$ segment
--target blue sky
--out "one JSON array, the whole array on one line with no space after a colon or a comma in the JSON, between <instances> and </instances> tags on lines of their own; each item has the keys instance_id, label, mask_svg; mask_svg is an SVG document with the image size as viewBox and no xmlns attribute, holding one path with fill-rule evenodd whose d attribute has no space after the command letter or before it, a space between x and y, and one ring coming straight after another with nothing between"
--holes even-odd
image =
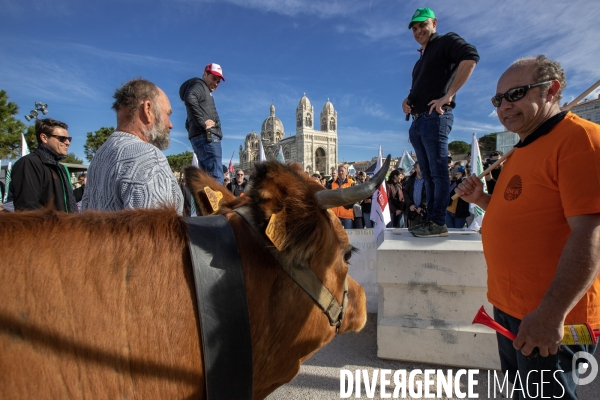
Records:
<instances>
[{"instance_id":1,"label":"blue sky","mask_svg":"<svg viewBox=\"0 0 600 400\"><path fill-rule=\"evenodd\" d=\"M494 94L498 77L511 62L522 56L545 54L561 62L567 73L568 86L563 97L569 101L600 79L600 1L561 0L451 1L330 0L326 1L296 0L128 0L91 2L75 0L0 0L0 85L19 106L21 121L38 100L49 105L49 117L65 121L74 140L69 150L84 160L83 146L87 132L117 124L111 108L113 91L132 77L143 77L154 82L168 94L173 108L172 144L165 154L176 154L191 149L184 126L185 108L178 95L179 85L190 77L201 76L203 66L210 62L220 63L227 80L213 93L224 131L223 161L226 165L234 152L234 163L239 159L238 148L251 130L259 131L273 101L287 136L295 134L295 108L305 92L318 114L329 98L338 113L339 161L365 160L376 156L378 147L395 156L412 149L408 140L408 124L400 107L410 88L410 76L419 48L407 26L416 7L431 7L438 16L438 33L456 32L478 48L481 59L471 78L458 94L454 128L449 139L469 142L473 131L479 135L502 130L489 99Z\"/></svg>"}]
</instances>

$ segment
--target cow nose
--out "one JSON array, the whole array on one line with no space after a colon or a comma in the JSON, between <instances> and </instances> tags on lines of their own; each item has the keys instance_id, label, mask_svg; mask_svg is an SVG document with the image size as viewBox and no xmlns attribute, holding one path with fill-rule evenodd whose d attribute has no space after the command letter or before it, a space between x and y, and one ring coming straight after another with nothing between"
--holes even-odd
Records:
<instances>
[{"instance_id":1,"label":"cow nose","mask_svg":"<svg viewBox=\"0 0 600 400\"><path fill-rule=\"evenodd\" d=\"M347 308L344 315L341 325L338 331L339 334L349 331L359 332L365 325L367 320L366 297L365 291L352 277L348 276L348 291L349 291Z\"/></svg>"}]
</instances>

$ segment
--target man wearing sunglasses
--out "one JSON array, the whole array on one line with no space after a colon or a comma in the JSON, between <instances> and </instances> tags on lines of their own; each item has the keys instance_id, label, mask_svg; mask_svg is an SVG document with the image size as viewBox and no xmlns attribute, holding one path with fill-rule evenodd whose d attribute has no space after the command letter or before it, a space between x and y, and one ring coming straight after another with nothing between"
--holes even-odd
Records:
<instances>
[{"instance_id":1,"label":"man wearing sunglasses","mask_svg":"<svg viewBox=\"0 0 600 400\"><path fill-rule=\"evenodd\" d=\"M409 130L409 138L417 156L423 176L428 199L427 210L427 219L422 223L408 228L412 234L419 237L448 236L448 231L445 222L446 209L448 201L450 181L447 164L448 138L454 119L452 110L456 105L456 94L471 75L479 58L476 48L453 32L442 35L436 34L437 20L432 10L428 8L419 8L413 15L409 25L415 39L420 46L420 57L413 68L411 89L408 96L401 105L408 121L410 114L413 120Z\"/></svg>"},{"instance_id":2,"label":"man wearing sunglasses","mask_svg":"<svg viewBox=\"0 0 600 400\"><path fill-rule=\"evenodd\" d=\"M236 197L240 197L243 194L248 183L247 179L244 176L243 170L239 169L235 172L235 176L233 180L229 182L226 186L229 191L233 193Z\"/></svg>"},{"instance_id":3,"label":"man wearing sunglasses","mask_svg":"<svg viewBox=\"0 0 600 400\"><path fill-rule=\"evenodd\" d=\"M19 159L12 168L10 187L9 189L12 194L15 211L26 210L32 210L50 206L56 210L71 213L78 212L70 181L70 177L64 167L59 163L68 154L68 150L72 140L67 131L68 127L65 123L53 119L48 118L36 120L35 129L38 146L32 153Z\"/></svg>"},{"instance_id":4,"label":"man wearing sunglasses","mask_svg":"<svg viewBox=\"0 0 600 400\"><path fill-rule=\"evenodd\" d=\"M560 345L564 325L588 323L594 329L600 328L600 181L600 126L560 109L559 104L567 80L560 64L542 55L516 61L501 76L497 85L497 94L491 99L501 123L520 138L513 153L506 161L491 196L483 192L481 182L474 175L464 180L456 190L465 201L476 204L486 210L482 228L482 242L488 270L488 299L494 306L494 319L517 335L514 341L498 336L498 345L502 368L512 382L519 375L531 396L543 389L542 396L576 400L575 388L579 378L577 365L585 360L576 355L586 355L595 352L596 345Z\"/></svg>"}]
</instances>

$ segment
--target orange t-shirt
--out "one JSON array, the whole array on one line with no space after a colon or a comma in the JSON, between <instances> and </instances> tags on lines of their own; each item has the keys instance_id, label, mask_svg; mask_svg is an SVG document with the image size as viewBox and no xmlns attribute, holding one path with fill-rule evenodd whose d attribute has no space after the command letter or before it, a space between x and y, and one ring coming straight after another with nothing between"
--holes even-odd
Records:
<instances>
[{"instance_id":1,"label":"orange t-shirt","mask_svg":"<svg viewBox=\"0 0 600 400\"><path fill-rule=\"evenodd\" d=\"M566 218L579 215L600 213L600 126L569 113L550 132L522 148L516 148L504 165L483 220L482 237L484 252L488 268L488 299L493 305L512 316L521 319L537 307L554 277L559 259L571 231ZM600 277L597 277L592 286L566 317L565 324L589 322L595 329L600 328Z\"/></svg>"},{"instance_id":2,"label":"orange t-shirt","mask_svg":"<svg viewBox=\"0 0 600 400\"><path fill-rule=\"evenodd\" d=\"M351 219L354 220L354 212L353 208L349 209L344 208L343 206L339 206L331 209L332 212L339 218ZM341 188L351 187L354 181L348 177L347 177L344 183L342 183ZM331 186L332 190L336 190L340 187L336 179Z\"/></svg>"}]
</instances>

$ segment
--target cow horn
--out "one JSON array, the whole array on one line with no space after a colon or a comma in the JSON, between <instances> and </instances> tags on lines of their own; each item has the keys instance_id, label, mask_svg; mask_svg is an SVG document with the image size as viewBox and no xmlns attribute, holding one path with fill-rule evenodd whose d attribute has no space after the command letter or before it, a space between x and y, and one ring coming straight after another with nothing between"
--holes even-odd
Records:
<instances>
[{"instance_id":1,"label":"cow horn","mask_svg":"<svg viewBox=\"0 0 600 400\"><path fill-rule=\"evenodd\" d=\"M327 209L340 206L352 204L362 200L370 196L381 184L383 182L388 171L392 156L388 155L380 170L374 175L372 179L362 184L346 188L334 190L322 190L316 193L317 203L321 209Z\"/></svg>"}]
</instances>

